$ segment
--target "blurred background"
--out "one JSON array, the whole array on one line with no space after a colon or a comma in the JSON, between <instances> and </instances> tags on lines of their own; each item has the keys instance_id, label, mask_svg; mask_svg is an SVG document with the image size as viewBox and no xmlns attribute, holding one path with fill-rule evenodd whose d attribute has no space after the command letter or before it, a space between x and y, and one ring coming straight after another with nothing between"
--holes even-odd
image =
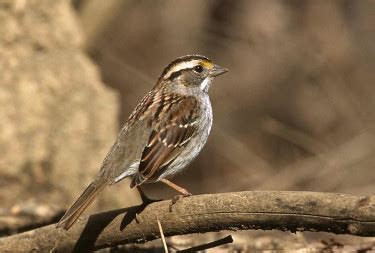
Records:
<instances>
[{"instance_id":1,"label":"blurred background","mask_svg":"<svg viewBox=\"0 0 375 253\"><path fill-rule=\"evenodd\" d=\"M208 143L201 154L175 182L196 194L252 190L300 190L338 192L359 195L373 195L375 188L375 1L273 0L258 1L252 0L181 1L121 0L2 0L0 5L0 200L2 213L42 205L63 210L80 194L96 173L104 156L114 141L120 128L137 103L153 86L164 67L172 60L185 54L203 54L231 71L216 80L210 91L214 114L214 123ZM96 210L104 210L139 203L137 194L130 190L128 181L109 189L96 200ZM145 186L146 193L155 198L168 198L176 194L162 185L155 184Z\"/></svg>"}]
</instances>

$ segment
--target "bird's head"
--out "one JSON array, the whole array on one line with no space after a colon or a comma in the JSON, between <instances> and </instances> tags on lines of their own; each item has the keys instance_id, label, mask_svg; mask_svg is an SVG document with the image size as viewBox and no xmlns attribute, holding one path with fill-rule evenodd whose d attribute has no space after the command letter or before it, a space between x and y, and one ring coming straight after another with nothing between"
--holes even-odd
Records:
<instances>
[{"instance_id":1,"label":"bird's head","mask_svg":"<svg viewBox=\"0 0 375 253\"><path fill-rule=\"evenodd\" d=\"M170 63L164 70L158 80L158 84L162 84L168 86L171 88L182 89L199 90L204 92L208 92L208 90L214 78L228 71L228 70L218 65L214 64L211 60L206 57L198 55L189 55L178 58Z\"/></svg>"}]
</instances>

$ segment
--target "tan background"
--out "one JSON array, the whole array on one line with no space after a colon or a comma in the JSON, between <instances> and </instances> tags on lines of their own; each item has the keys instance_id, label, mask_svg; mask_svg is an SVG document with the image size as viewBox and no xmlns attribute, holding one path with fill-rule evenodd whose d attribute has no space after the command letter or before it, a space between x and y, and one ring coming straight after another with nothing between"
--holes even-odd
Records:
<instances>
[{"instance_id":1,"label":"tan background","mask_svg":"<svg viewBox=\"0 0 375 253\"><path fill-rule=\"evenodd\" d=\"M214 112L214 124L210 138L203 152L184 174L174 180L195 194L247 190L305 190L339 192L361 195L373 194L375 177L375 1L299 1L289 0L245 1L203 1L73 0L2 0L0 5L0 208L8 208L18 204L31 202L46 204L65 209L90 181L115 138L119 129L140 99L153 85L165 65L175 58L187 54L204 54L231 71L217 79L210 91ZM128 182L123 183L103 193L96 203L99 210L135 204L138 197L129 191ZM173 196L173 192L160 185L146 186L146 191L156 198Z\"/></svg>"},{"instance_id":2,"label":"tan background","mask_svg":"<svg viewBox=\"0 0 375 253\"><path fill-rule=\"evenodd\" d=\"M264 189L330 191L357 194L370 194L374 192L375 171L374 148L375 90L374 59L375 19L373 13L375 6L373 1L140 1L93 1L78 1L78 9L84 29L87 33L86 49L101 69L103 80L120 94L119 125L124 122L137 102L151 88L162 69L169 61L181 55L196 53L207 55L218 63L227 67L231 71L218 79L210 92L214 110L214 127L206 148L187 172L176 179L195 193Z\"/></svg>"}]
</instances>

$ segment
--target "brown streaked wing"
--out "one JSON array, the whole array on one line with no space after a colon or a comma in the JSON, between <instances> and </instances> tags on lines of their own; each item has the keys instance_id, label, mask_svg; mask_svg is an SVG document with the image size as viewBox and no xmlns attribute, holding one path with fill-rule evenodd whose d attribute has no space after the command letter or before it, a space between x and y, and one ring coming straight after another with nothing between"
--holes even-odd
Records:
<instances>
[{"instance_id":1,"label":"brown streaked wing","mask_svg":"<svg viewBox=\"0 0 375 253\"><path fill-rule=\"evenodd\" d=\"M156 171L163 169L171 163L180 153L187 144L196 131L195 123L197 118L198 104L196 99L190 96L184 97L173 95L172 97L174 101L169 113L161 114L159 120L152 125L152 129L147 145L143 151L137 175L133 178L132 186L141 184L154 175ZM163 103L159 106L170 106L171 101L168 103ZM158 110L165 112L164 107Z\"/></svg>"}]
</instances>

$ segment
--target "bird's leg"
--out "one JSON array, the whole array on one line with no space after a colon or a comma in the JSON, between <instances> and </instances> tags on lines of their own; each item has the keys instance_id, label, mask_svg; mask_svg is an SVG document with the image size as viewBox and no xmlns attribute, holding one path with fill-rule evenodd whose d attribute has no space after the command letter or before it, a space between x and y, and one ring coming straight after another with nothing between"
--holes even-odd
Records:
<instances>
[{"instance_id":1,"label":"bird's leg","mask_svg":"<svg viewBox=\"0 0 375 253\"><path fill-rule=\"evenodd\" d=\"M182 194L180 195L174 196L172 199L170 207L169 208L171 212L172 210L172 206L179 200L184 197L192 196L192 194L185 189L166 179L161 179L160 181L172 188L178 192Z\"/></svg>"},{"instance_id":2,"label":"bird's leg","mask_svg":"<svg viewBox=\"0 0 375 253\"><path fill-rule=\"evenodd\" d=\"M160 181L169 186L175 190L183 195L183 197L191 196L192 194L185 189L166 179L161 179Z\"/></svg>"}]
</instances>

